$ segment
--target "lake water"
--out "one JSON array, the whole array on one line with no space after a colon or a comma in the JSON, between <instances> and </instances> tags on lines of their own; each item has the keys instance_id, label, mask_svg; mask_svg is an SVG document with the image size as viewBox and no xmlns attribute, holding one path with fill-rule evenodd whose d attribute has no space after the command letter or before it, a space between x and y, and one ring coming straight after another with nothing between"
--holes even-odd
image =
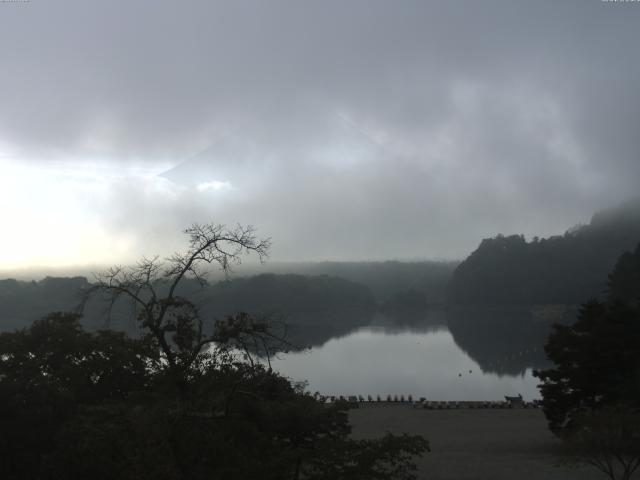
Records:
<instances>
[{"instance_id":1,"label":"lake water","mask_svg":"<svg viewBox=\"0 0 640 480\"><path fill-rule=\"evenodd\" d=\"M425 397L431 400L503 400L504 396L522 394L526 400L540 398L537 387L538 381L532 374L536 360L528 360L533 353L539 359L542 349L538 340L529 346L510 340L508 335L500 340L499 334L492 336L499 345L492 349L492 357L486 355L477 361L461 347L447 326L397 327L398 326L372 325L358 328L343 336L330 339L321 345L306 351L279 355L272 363L275 370L295 381L308 381L308 391L329 395L361 395L365 396L411 395L415 398ZM507 367L517 362L516 374ZM466 340L473 351L473 339Z\"/></svg>"}]
</instances>

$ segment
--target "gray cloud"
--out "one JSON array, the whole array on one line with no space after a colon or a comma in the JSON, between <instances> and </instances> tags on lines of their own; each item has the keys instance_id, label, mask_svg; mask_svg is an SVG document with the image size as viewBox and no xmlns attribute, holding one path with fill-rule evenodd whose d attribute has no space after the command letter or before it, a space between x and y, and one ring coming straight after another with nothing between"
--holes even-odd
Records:
<instances>
[{"instance_id":1,"label":"gray cloud","mask_svg":"<svg viewBox=\"0 0 640 480\"><path fill-rule=\"evenodd\" d=\"M216 219L254 223L275 239L274 257L285 259L460 257L486 235L516 232L530 235L558 233L597 209L636 193L640 171L638 130L640 55L637 47L640 7L635 4L592 2L269 1L210 2L76 1L0 5L0 61L5 74L0 77L0 141L16 160L38 162L61 158L84 163L106 158L115 165L175 165L229 135L237 140L204 181L230 181L232 191L201 191L184 181L168 187L158 178L142 189L139 178L110 183L109 194L87 205L109 230L138 236L142 247L163 249L163 239L192 220Z\"/></svg>"}]
</instances>

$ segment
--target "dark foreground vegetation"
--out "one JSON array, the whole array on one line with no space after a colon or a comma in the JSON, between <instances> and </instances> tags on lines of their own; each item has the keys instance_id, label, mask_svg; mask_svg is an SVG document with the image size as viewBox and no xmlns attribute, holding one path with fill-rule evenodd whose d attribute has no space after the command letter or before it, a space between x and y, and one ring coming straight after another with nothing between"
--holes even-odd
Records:
<instances>
[{"instance_id":1,"label":"dark foreground vegetation","mask_svg":"<svg viewBox=\"0 0 640 480\"><path fill-rule=\"evenodd\" d=\"M269 244L256 239L251 229L228 229L213 225L189 228L189 249L163 262L145 258L134 267L110 269L92 283L81 277L33 282L0 281L2 316L13 320L2 329L30 326L0 335L0 471L6 479L211 479L415 479L414 459L429 449L423 437L403 435L355 440L351 435L346 403L327 404L271 370L268 362L272 353L305 344L310 331L315 343L368 322L376 310L409 323L436 306L409 275L381 300L367 286L335 276L265 275L207 284L204 266L217 265L226 270L246 252L264 256ZM640 466L640 245L619 257L631 238L640 239L637 204L631 203L594 216L591 224L554 238L527 242L519 236L488 239L456 270L448 291L458 306L446 312L455 341L479 362L483 370L513 374L533 365L539 368L544 411L550 428L566 445L568 461L592 464L611 479L630 479ZM555 325L546 345L546 361L531 344L542 344L551 324L520 305L575 302L598 296L580 305L575 322L572 308L562 309L561 324ZM594 277L609 264L614 266L607 280ZM68 310L81 303L85 311L43 314L55 310ZM494 309L476 310L486 299L484 306L499 306L505 316ZM32 323L28 320L38 313L43 318ZM294 323L286 329L282 319Z\"/></svg>"},{"instance_id":2,"label":"dark foreground vegetation","mask_svg":"<svg viewBox=\"0 0 640 480\"><path fill-rule=\"evenodd\" d=\"M543 408L551 430L566 441L572 461L578 460L592 465L612 479L629 479L640 466L640 243L633 253L628 252L621 256L609 278L609 290L605 301L591 300L581 306L577 321L571 325L556 325L544 350L555 367L535 373L542 381Z\"/></svg>"},{"instance_id":3,"label":"dark foreground vegetation","mask_svg":"<svg viewBox=\"0 0 640 480\"><path fill-rule=\"evenodd\" d=\"M187 231L190 239L189 249L163 263L145 259L131 269L112 268L85 292L89 297L100 295L112 300L125 299L131 303L141 335L135 339L111 330L88 332L81 327L79 313L54 313L17 332L0 334L0 469L3 479L316 479L415 479L413 458L429 449L423 437L403 435L364 440L351 440L345 404L327 405L256 360L257 351L267 356L284 341L271 321L239 312L209 326L191 302L177 294L179 285L187 276L204 283L202 264L216 263L224 268L248 251L264 256L269 243L257 240L251 229L196 225Z\"/></svg>"}]
</instances>

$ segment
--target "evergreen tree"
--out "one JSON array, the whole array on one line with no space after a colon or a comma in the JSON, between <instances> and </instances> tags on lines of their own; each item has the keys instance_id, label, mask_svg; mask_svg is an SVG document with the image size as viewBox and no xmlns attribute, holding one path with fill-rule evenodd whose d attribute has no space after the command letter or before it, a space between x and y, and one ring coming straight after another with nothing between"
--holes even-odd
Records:
<instances>
[{"instance_id":1,"label":"evergreen tree","mask_svg":"<svg viewBox=\"0 0 640 480\"><path fill-rule=\"evenodd\" d=\"M640 310L636 301L640 296L640 244L633 253L626 253L621 256L609 278L608 302L591 300L582 305L579 312L577 322L570 326L556 325L545 347L548 358L554 363L556 367L535 373L543 382L540 387L543 398L543 406L551 429L558 434L575 426L575 419L583 414L584 410L595 410L612 405L625 405L635 408L640 407Z\"/></svg>"}]
</instances>

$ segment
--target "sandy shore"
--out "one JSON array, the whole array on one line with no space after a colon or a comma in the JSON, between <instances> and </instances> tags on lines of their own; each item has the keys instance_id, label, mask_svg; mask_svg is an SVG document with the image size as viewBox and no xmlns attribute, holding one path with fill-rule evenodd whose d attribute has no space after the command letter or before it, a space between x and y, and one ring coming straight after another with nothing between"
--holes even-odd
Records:
<instances>
[{"instance_id":1,"label":"sandy shore","mask_svg":"<svg viewBox=\"0 0 640 480\"><path fill-rule=\"evenodd\" d=\"M557 464L559 443L548 430L543 413L536 409L487 409L433 410L415 409L405 405L372 404L349 412L355 438L368 438L382 435L386 432L420 434L429 440L432 451L417 461L419 468L419 478L433 480L525 480L534 479L551 480L596 480L604 478L600 473L590 467L571 469Z\"/></svg>"}]
</instances>

